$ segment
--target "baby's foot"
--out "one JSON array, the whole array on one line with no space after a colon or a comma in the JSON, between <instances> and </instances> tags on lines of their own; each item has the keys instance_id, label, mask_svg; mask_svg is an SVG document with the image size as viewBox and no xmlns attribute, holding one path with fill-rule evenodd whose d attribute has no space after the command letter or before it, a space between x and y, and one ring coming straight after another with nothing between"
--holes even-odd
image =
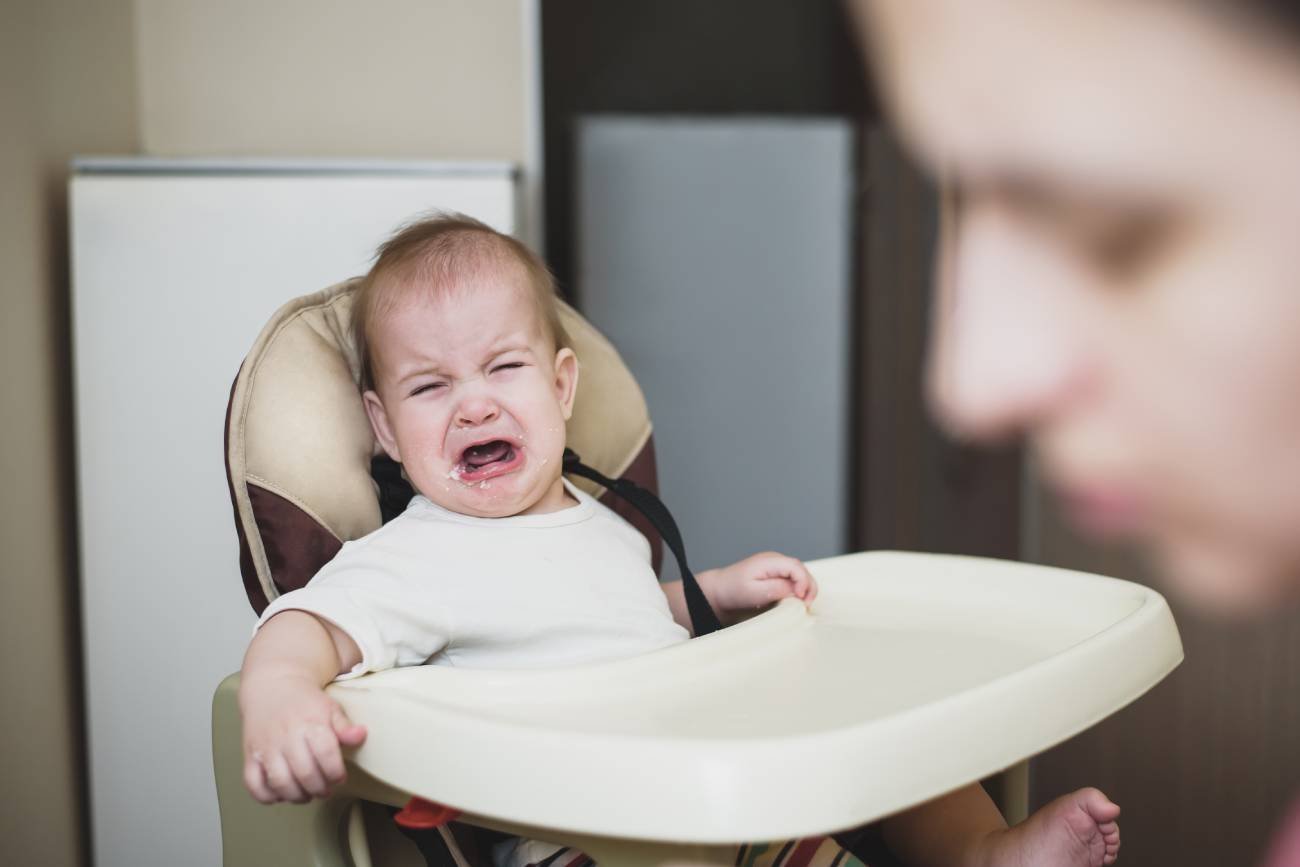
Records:
<instances>
[{"instance_id":1,"label":"baby's foot","mask_svg":"<svg viewBox=\"0 0 1300 867\"><path fill-rule=\"evenodd\" d=\"M1120 833L1116 821L1121 809L1096 788L1086 788L1056 799L1013 828L997 832L985 839L981 857L976 862L989 867L1101 867L1115 863L1120 845Z\"/></svg>"}]
</instances>

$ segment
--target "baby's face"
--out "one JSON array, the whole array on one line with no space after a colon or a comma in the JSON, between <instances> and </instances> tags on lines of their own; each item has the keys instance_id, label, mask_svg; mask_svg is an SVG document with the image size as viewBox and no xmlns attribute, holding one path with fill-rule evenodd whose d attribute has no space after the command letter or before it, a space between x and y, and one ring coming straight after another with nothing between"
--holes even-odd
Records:
<instances>
[{"instance_id":1,"label":"baby's face","mask_svg":"<svg viewBox=\"0 0 1300 867\"><path fill-rule=\"evenodd\" d=\"M577 360L570 349L555 350L545 332L530 289L516 270L487 269L445 292L410 291L373 324L371 338L377 390L365 393L366 408L378 440L391 457L401 463L416 490L444 508L467 515L494 517L555 511L569 504L561 479L566 420L570 417L577 380Z\"/></svg>"}]
</instances>

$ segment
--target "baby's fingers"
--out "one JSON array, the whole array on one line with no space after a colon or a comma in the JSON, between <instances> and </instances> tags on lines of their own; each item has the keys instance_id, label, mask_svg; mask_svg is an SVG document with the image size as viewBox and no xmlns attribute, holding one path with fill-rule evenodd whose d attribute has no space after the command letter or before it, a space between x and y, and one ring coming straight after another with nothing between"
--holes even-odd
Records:
<instances>
[{"instance_id":1,"label":"baby's fingers","mask_svg":"<svg viewBox=\"0 0 1300 867\"><path fill-rule=\"evenodd\" d=\"M791 594L809 604L816 597L817 587L815 580L803 562L793 557L780 556L779 567L789 582Z\"/></svg>"},{"instance_id":2,"label":"baby's fingers","mask_svg":"<svg viewBox=\"0 0 1300 867\"><path fill-rule=\"evenodd\" d=\"M818 595L818 585L815 578L802 562L796 561L798 571L791 576L795 586L795 595L802 599L805 603L812 603Z\"/></svg>"},{"instance_id":3,"label":"baby's fingers","mask_svg":"<svg viewBox=\"0 0 1300 867\"><path fill-rule=\"evenodd\" d=\"M341 783L347 778L338 739L332 730L324 727L310 729L306 734L307 743L323 778L327 791L323 794L328 794L328 789Z\"/></svg>"},{"instance_id":4,"label":"baby's fingers","mask_svg":"<svg viewBox=\"0 0 1300 867\"><path fill-rule=\"evenodd\" d=\"M331 724L338 741L342 746L349 747L359 746L364 742L367 732L365 726L352 723L342 709L336 705L331 716Z\"/></svg>"},{"instance_id":5,"label":"baby's fingers","mask_svg":"<svg viewBox=\"0 0 1300 867\"><path fill-rule=\"evenodd\" d=\"M246 757L243 770L243 780L247 790L254 799L263 804L270 804L276 801L277 797L267 783L262 763L262 757L259 752L253 751Z\"/></svg>"},{"instance_id":6,"label":"baby's fingers","mask_svg":"<svg viewBox=\"0 0 1300 867\"><path fill-rule=\"evenodd\" d=\"M304 733L301 740L291 745L286 752L293 775L306 797L324 797L329 793L325 777L318 762L312 745L309 741L310 734ZM326 736L332 737L332 733Z\"/></svg>"},{"instance_id":7,"label":"baby's fingers","mask_svg":"<svg viewBox=\"0 0 1300 867\"><path fill-rule=\"evenodd\" d=\"M283 754L276 752L264 758L262 764L267 784L275 796L273 800L288 801L296 803L305 803L308 799L292 773L289 763Z\"/></svg>"}]
</instances>

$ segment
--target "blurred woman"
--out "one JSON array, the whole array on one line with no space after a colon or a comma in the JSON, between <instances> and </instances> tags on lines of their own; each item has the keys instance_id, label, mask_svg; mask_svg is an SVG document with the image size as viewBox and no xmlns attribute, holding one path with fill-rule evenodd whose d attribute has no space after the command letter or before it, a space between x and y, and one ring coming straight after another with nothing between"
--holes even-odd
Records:
<instances>
[{"instance_id":1,"label":"blurred woman","mask_svg":"<svg viewBox=\"0 0 1300 867\"><path fill-rule=\"evenodd\" d=\"M1246 616L1300 593L1300 5L1293 2L1186 0L854 0L883 92L905 141L952 195L951 223L942 267L930 372L931 395L938 415L956 437L987 440L1024 433L1042 472L1079 526L1095 535L1146 540L1173 588L1213 609ZM1300 865L1300 809L1275 846L1270 864Z\"/></svg>"}]
</instances>

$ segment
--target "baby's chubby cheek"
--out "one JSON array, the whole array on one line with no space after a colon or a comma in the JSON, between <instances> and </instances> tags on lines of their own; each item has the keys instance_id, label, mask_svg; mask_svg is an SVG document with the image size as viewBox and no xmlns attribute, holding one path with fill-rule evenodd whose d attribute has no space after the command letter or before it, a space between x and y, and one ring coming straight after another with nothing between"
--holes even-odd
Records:
<instances>
[{"instance_id":1,"label":"baby's chubby cheek","mask_svg":"<svg viewBox=\"0 0 1300 867\"><path fill-rule=\"evenodd\" d=\"M539 466L552 467L558 472L559 468L552 465L562 465L563 455L567 445L567 432L565 422L561 419L549 423L537 430L525 446L536 460Z\"/></svg>"}]
</instances>

